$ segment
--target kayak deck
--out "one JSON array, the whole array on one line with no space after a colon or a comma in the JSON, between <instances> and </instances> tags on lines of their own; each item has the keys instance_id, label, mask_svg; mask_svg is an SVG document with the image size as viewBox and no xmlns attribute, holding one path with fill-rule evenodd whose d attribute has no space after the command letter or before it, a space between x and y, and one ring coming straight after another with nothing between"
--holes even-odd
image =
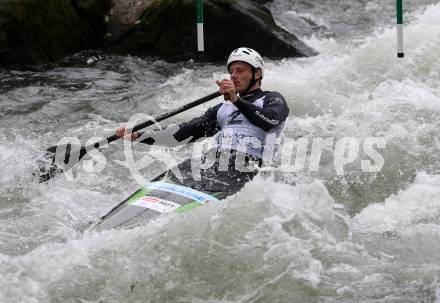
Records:
<instances>
[{"instance_id":1,"label":"kayak deck","mask_svg":"<svg viewBox=\"0 0 440 303\"><path fill-rule=\"evenodd\" d=\"M109 212L88 228L88 230L104 230L114 228L128 228L136 226L153 218L163 213L175 212L180 213L193 209L208 203L220 203L220 199L225 197L224 193L220 192L210 194L199 191L174 183L171 178L156 178L154 182L149 182L115 207Z\"/></svg>"},{"instance_id":2,"label":"kayak deck","mask_svg":"<svg viewBox=\"0 0 440 303\"><path fill-rule=\"evenodd\" d=\"M233 170L219 171L217 166L213 166L212 170L205 170L197 181L192 174L191 159L187 159L178 165L181 176L177 178L172 169L164 172L145 185L115 207L88 228L88 230L103 230L113 228L128 228L136 226L151 219L163 213L175 212L180 213L198 207L207 203L213 202L218 203L222 199L237 192L243 187L245 183L251 180L256 173L255 171L243 172Z\"/></svg>"}]
</instances>

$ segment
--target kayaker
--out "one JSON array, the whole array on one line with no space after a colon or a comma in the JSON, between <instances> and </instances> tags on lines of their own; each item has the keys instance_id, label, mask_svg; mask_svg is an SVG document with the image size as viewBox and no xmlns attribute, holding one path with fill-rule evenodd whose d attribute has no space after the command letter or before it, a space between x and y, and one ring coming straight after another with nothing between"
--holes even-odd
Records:
<instances>
[{"instance_id":1,"label":"kayaker","mask_svg":"<svg viewBox=\"0 0 440 303\"><path fill-rule=\"evenodd\" d=\"M180 142L193 142L206 137L214 136L217 146L217 158L225 149L230 160L228 166L230 180L231 172L235 167L235 160L238 152L244 153L245 164L252 160L260 165L262 164L269 136L273 142L279 137L289 113L289 109L283 96L279 92L262 91L261 85L264 74L263 60L259 53L252 49L244 47L240 47L232 52L227 61L227 69L230 75L230 79L217 80L216 82L219 87L219 92L224 95L225 101L209 109L201 116L195 118L190 121L179 124L173 135L175 140L167 141ZM163 140L157 139L162 135L171 135L168 130L127 133L123 126L115 130L118 137L134 141L140 138L140 142L148 144L162 144ZM251 179L256 171L247 172L248 176L244 179ZM212 170L214 174L218 174L218 161ZM239 179L244 175L237 173Z\"/></svg>"}]
</instances>

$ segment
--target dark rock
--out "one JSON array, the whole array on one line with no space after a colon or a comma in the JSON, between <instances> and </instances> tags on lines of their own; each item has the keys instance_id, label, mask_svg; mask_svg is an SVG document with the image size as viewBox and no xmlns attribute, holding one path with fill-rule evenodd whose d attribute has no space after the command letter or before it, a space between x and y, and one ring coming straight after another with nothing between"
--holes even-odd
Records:
<instances>
[{"instance_id":1,"label":"dark rock","mask_svg":"<svg viewBox=\"0 0 440 303\"><path fill-rule=\"evenodd\" d=\"M25 65L56 62L67 55L83 50L96 49L104 49L114 53L158 57L170 61L179 61L197 58L201 61L223 61L233 49L242 46L248 46L256 49L264 56L271 58L298 57L315 55L317 53L294 36L276 25L269 10L262 5L271 1L267 0L204 0L205 52L201 56L197 51L195 0L189 0L4 0L0 0L0 65L17 64ZM106 18L112 15L108 24ZM115 6L110 10L112 2Z\"/></svg>"},{"instance_id":2,"label":"dark rock","mask_svg":"<svg viewBox=\"0 0 440 303\"><path fill-rule=\"evenodd\" d=\"M99 50L84 50L71 55L65 57L61 60L58 63L59 66L78 66L76 67L92 66L99 62L100 61L105 60L109 57L106 54Z\"/></svg>"},{"instance_id":3,"label":"dark rock","mask_svg":"<svg viewBox=\"0 0 440 303\"><path fill-rule=\"evenodd\" d=\"M151 0L113 0L113 5L111 11L109 15L109 21L107 25L107 31L106 35L104 39L104 43L108 45L116 43L135 27L138 20L144 11L146 7Z\"/></svg>"},{"instance_id":4,"label":"dark rock","mask_svg":"<svg viewBox=\"0 0 440 303\"><path fill-rule=\"evenodd\" d=\"M104 16L110 5L109 0L46 0L42 1L32 0L14 0L12 1L2 1L0 5L0 64L35 64L52 62L66 55L82 49L93 48L99 46L105 31Z\"/></svg>"},{"instance_id":5,"label":"dark rock","mask_svg":"<svg viewBox=\"0 0 440 303\"><path fill-rule=\"evenodd\" d=\"M267 4L273 1L271 0L250 0L253 2L263 5Z\"/></svg>"},{"instance_id":6,"label":"dark rock","mask_svg":"<svg viewBox=\"0 0 440 303\"><path fill-rule=\"evenodd\" d=\"M146 8L139 23L125 36L114 44L108 45L108 50L122 54L130 54L148 56L156 56L171 61L176 61L192 59L197 59L211 61L223 61L233 49L242 46L250 47L257 50L264 56L276 59L288 57L302 57L315 55L316 52L294 36L276 25L269 10L257 3L247 0L234 1L230 0L204 0L204 15L205 49L203 56L199 57L197 50L195 5L193 0L157 0L151 2Z\"/></svg>"}]
</instances>

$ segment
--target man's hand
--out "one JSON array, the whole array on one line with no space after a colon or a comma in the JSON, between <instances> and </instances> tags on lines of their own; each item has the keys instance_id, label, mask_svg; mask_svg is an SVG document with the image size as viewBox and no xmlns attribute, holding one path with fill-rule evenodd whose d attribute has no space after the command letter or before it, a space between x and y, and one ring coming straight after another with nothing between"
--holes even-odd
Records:
<instances>
[{"instance_id":1,"label":"man's hand","mask_svg":"<svg viewBox=\"0 0 440 303\"><path fill-rule=\"evenodd\" d=\"M222 81L217 80L216 82L219 87L219 92L224 95L224 99L227 100L231 101L233 103L237 101L238 99L234 84L232 81L225 79L221 80Z\"/></svg>"},{"instance_id":2,"label":"man's hand","mask_svg":"<svg viewBox=\"0 0 440 303\"><path fill-rule=\"evenodd\" d=\"M120 127L116 129L116 134L118 138L124 138L124 140L134 141L135 140L138 138L138 134L137 132L131 133L127 133L125 127Z\"/></svg>"}]
</instances>

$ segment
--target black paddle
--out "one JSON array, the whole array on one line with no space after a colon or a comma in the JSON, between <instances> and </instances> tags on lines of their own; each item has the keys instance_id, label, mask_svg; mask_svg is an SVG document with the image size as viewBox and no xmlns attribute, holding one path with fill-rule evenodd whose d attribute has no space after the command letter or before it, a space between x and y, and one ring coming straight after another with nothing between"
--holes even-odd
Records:
<instances>
[{"instance_id":1,"label":"black paddle","mask_svg":"<svg viewBox=\"0 0 440 303\"><path fill-rule=\"evenodd\" d=\"M56 160L61 160L69 169L76 165L90 150L99 148L120 138L115 135L111 136L88 146L72 146L72 144L59 145L53 146L47 149L45 154L40 161L40 182L44 182L49 180L56 175L64 171L56 164ZM132 132L134 132L154 124L155 123L171 117L220 96L221 95L218 91L213 93L192 102L184 105L178 108L154 117L154 121L150 120L139 124L133 127ZM57 156L57 150L61 152ZM64 150L64 156L62 153Z\"/></svg>"}]
</instances>

